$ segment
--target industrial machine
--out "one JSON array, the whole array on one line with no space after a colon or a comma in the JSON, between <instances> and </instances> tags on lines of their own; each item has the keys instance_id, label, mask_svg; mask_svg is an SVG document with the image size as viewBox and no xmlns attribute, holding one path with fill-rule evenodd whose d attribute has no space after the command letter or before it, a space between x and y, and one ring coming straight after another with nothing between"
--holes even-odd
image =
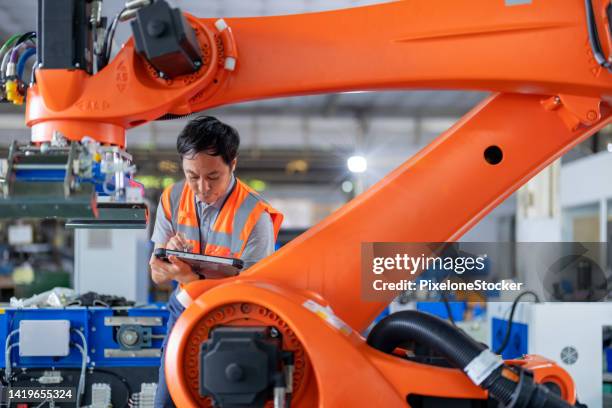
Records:
<instances>
[{"instance_id":1,"label":"industrial machine","mask_svg":"<svg viewBox=\"0 0 612 408\"><path fill-rule=\"evenodd\" d=\"M540 355L554 361L566 370L573 378L581 402L590 408L603 408L603 402L603 335L606 329L612 326L612 318L609 305L604 302L536 303L521 302L516 307L509 341L501 354L506 358L516 358L528 353ZM492 349L497 350L502 345L508 325L510 306L507 302L492 302L487 305L487 317L490 321Z\"/></svg>"},{"instance_id":2,"label":"industrial machine","mask_svg":"<svg viewBox=\"0 0 612 408\"><path fill-rule=\"evenodd\" d=\"M19 103L26 98L26 123L33 130L30 146L16 148L4 174L2 206L18 216L21 200L22 165L56 165L54 152L62 148L62 187L44 193L59 207L43 206L36 215L82 216L81 210L93 217L101 205L78 197L87 192L88 174L96 175L95 157L109 151L122 162L97 180L107 180L112 173L128 172L125 131L149 121L175 118L217 106L256 99L330 92L428 88L489 90L493 93L435 141L347 205L235 279L197 281L183 288L179 298L187 307L172 332L167 349L166 370L172 397L179 407L211 406L260 407L272 402L275 407L404 406L475 406L497 400L504 406L566 407L576 404L575 386L567 372L549 360L533 357L506 362L453 327L434 317L411 311L397 313L377 323L367 340L359 334L387 304L360 301L360 250L363 242L446 242L455 240L546 165L611 122L610 0L541 0L403 1L328 12L272 17L212 19L186 15L162 1L130 0L109 26L100 13L101 1L40 0L34 80L27 84L16 69L34 33L15 38L4 74L6 99ZM442 365L412 358L399 348L406 342L418 342L444 358ZM130 19L134 35L111 60L112 35L118 23ZM106 183L114 204L124 205L122 188L129 185L129 173L120 182ZM29 150L37 163L27 161ZM78 167L70 157L79 156Z\"/></svg>"},{"instance_id":3,"label":"industrial machine","mask_svg":"<svg viewBox=\"0 0 612 408\"><path fill-rule=\"evenodd\" d=\"M11 308L3 309L0 315L0 338L5 339L3 357L0 365L4 387L31 387L33 383L41 387L67 387L75 390L70 402L57 401L57 406L82 406L101 407L116 406L151 407L161 355L161 345L166 332L168 310L156 307L77 307L29 309Z\"/></svg>"}]
</instances>

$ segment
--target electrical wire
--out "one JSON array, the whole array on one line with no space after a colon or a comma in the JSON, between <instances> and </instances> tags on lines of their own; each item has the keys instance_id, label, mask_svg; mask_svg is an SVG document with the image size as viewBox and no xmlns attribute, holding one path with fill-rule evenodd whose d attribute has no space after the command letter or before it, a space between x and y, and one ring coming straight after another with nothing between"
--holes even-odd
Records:
<instances>
[{"instance_id":1,"label":"electrical wire","mask_svg":"<svg viewBox=\"0 0 612 408\"><path fill-rule=\"evenodd\" d=\"M81 373L79 379L77 391L76 402L76 408L81 408L81 399L84 392L85 386L85 377L87 358L87 352L80 344L74 343L74 346L78 348L81 351L82 357Z\"/></svg>"},{"instance_id":2,"label":"electrical wire","mask_svg":"<svg viewBox=\"0 0 612 408\"><path fill-rule=\"evenodd\" d=\"M15 329L11 330L13 326L14 322L18 315L18 311L16 311L13 317L9 323L9 328L10 332L5 340L5 377L7 384L7 391L11 389L12 362L10 357L12 348L19 344L10 344L12 337L20 332L20 329ZM7 408L10 408L11 404L11 400L9 399L7 404Z\"/></svg>"},{"instance_id":3,"label":"electrical wire","mask_svg":"<svg viewBox=\"0 0 612 408\"><path fill-rule=\"evenodd\" d=\"M22 48L21 45L29 40L32 44L30 47L35 47L36 43L32 40L36 37L36 31L30 31L23 34L14 34L4 43L0 49L0 57L2 62L0 66L0 82L4 83L6 80L6 71L8 66L12 62L18 65L17 57L19 53L18 50ZM20 81L23 74L23 67L21 73L19 76ZM32 70L32 76L33 76L35 69L34 67ZM26 60L22 63L25 64ZM31 84L34 81L30 81Z\"/></svg>"},{"instance_id":4,"label":"electrical wire","mask_svg":"<svg viewBox=\"0 0 612 408\"><path fill-rule=\"evenodd\" d=\"M20 36L20 34L14 34L4 43L0 49L0 55L4 53Z\"/></svg>"},{"instance_id":5,"label":"electrical wire","mask_svg":"<svg viewBox=\"0 0 612 408\"><path fill-rule=\"evenodd\" d=\"M0 68L0 81L3 85L6 81L10 70L10 75L17 75L17 70L16 68L19 64L18 59L21 50L25 48L26 52L22 55L30 54L21 64L21 74L17 76L20 83L27 59L35 52L35 44L32 39L36 36L36 32L29 32L19 36L16 40L13 41L12 48L4 54ZM33 45L25 43L30 40ZM34 49L34 51L29 51L30 49ZM8 41L5 45L10 44ZM4 49L8 49L8 45L7 47ZM19 61L21 61L20 57Z\"/></svg>"},{"instance_id":6,"label":"electrical wire","mask_svg":"<svg viewBox=\"0 0 612 408\"><path fill-rule=\"evenodd\" d=\"M75 333L80 337L83 344L83 348L84 346L87 351L88 348L88 344L85 337L84 333L81 330L75 329L74 328L70 330Z\"/></svg>"},{"instance_id":7,"label":"electrical wire","mask_svg":"<svg viewBox=\"0 0 612 408\"><path fill-rule=\"evenodd\" d=\"M22 43L26 41L31 39L36 38L36 32L34 31L30 31L21 35L14 43L12 48L13 50Z\"/></svg>"},{"instance_id":8,"label":"electrical wire","mask_svg":"<svg viewBox=\"0 0 612 408\"><path fill-rule=\"evenodd\" d=\"M82 342L82 346L76 343L74 345L81 350L83 356L81 376L80 376L78 389L77 392L77 408L79 408L80 398L84 392L85 382L85 371L86 365L88 358L88 344L86 338L84 334L81 330L77 329L71 329L71 332L76 333L80 337Z\"/></svg>"},{"instance_id":9,"label":"electrical wire","mask_svg":"<svg viewBox=\"0 0 612 408\"><path fill-rule=\"evenodd\" d=\"M513 302L512 305L507 325L505 336L501 344L495 351L496 354L502 354L502 353L508 345L512 328L515 310L521 298L527 295L532 295L535 299L536 303L541 302L538 296L535 292L531 291L525 291L518 295Z\"/></svg>"},{"instance_id":10,"label":"electrical wire","mask_svg":"<svg viewBox=\"0 0 612 408\"><path fill-rule=\"evenodd\" d=\"M29 47L31 48L27 48L25 52L20 56L17 65L17 75L20 80L21 80L25 69L26 63L28 59L36 54L36 49L33 47Z\"/></svg>"},{"instance_id":11,"label":"electrical wire","mask_svg":"<svg viewBox=\"0 0 612 408\"><path fill-rule=\"evenodd\" d=\"M595 16L591 0L585 0L585 7L587 24L587 28L589 40L592 52L595 59L599 65L607 69L612 72L612 64L603 54L596 23Z\"/></svg>"},{"instance_id":12,"label":"electrical wire","mask_svg":"<svg viewBox=\"0 0 612 408\"><path fill-rule=\"evenodd\" d=\"M20 330L19 329L15 329L11 331L5 340L5 342L10 341L10 338L16 334L18 334Z\"/></svg>"},{"instance_id":13,"label":"electrical wire","mask_svg":"<svg viewBox=\"0 0 612 408\"><path fill-rule=\"evenodd\" d=\"M452 325L456 327L456 323L452 314L452 311L450 303L447 297L444 292L445 291L439 291L441 297L445 306L448 315L448 319Z\"/></svg>"},{"instance_id":14,"label":"electrical wire","mask_svg":"<svg viewBox=\"0 0 612 408\"><path fill-rule=\"evenodd\" d=\"M17 63L17 58L19 54L19 50L24 47L24 42L30 40L33 46L36 45L33 40L36 36L36 32L31 31L25 33L18 37L18 38L13 44L10 52L7 52L7 55L11 55L10 56L8 63ZM2 72L5 73L4 59L3 61Z\"/></svg>"},{"instance_id":15,"label":"electrical wire","mask_svg":"<svg viewBox=\"0 0 612 408\"><path fill-rule=\"evenodd\" d=\"M4 83L5 75L5 71L8 64L9 58L10 60L10 54L12 53L7 52L4 56L2 60L2 64L0 66L0 77Z\"/></svg>"},{"instance_id":16,"label":"electrical wire","mask_svg":"<svg viewBox=\"0 0 612 408\"><path fill-rule=\"evenodd\" d=\"M103 47L100 54L99 58L98 67L99 70L105 67L109 63L111 55L112 49L112 44L117 26L119 22L120 17L127 9L125 6L120 12L116 14L110 26L106 31L104 39Z\"/></svg>"},{"instance_id":17,"label":"electrical wire","mask_svg":"<svg viewBox=\"0 0 612 408\"><path fill-rule=\"evenodd\" d=\"M5 348L5 379L8 385L6 390L10 390L11 386L12 368L11 356L11 352L13 348L18 346L18 344L12 344L6 347ZM7 408L10 408L10 404L11 402L9 398L7 405ZM10 339L10 334L9 337ZM8 342L8 337L7 340Z\"/></svg>"},{"instance_id":18,"label":"electrical wire","mask_svg":"<svg viewBox=\"0 0 612 408\"><path fill-rule=\"evenodd\" d=\"M16 330L11 331L5 340L5 378L6 382L10 384L11 366L11 359L10 352L16 344L10 345L11 339L14 335L19 333L19 329L14 329Z\"/></svg>"},{"instance_id":19,"label":"electrical wire","mask_svg":"<svg viewBox=\"0 0 612 408\"><path fill-rule=\"evenodd\" d=\"M12 344L5 349L5 380L10 384L12 373L12 368L11 353L13 348L19 346L16 344Z\"/></svg>"},{"instance_id":20,"label":"electrical wire","mask_svg":"<svg viewBox=\"0 0 612 408\"><path fill-rule=\"evenodd\" d=\"M26 40L31 40L32 45L36 45L32 40L32 39L36 37L36 32L30 31L20 36L15 42L12 47L10 54L10 58L9 62L17 64L17 59L20 49L26 47L24 44Z\"/></svg>"},{"instance_id":21,"label":"electrical wire","mask_svg":"<svg viewBox=\"0 0 612 408\"><path fill-rule=\"evenodd\" d=\"M4 43L0 49L0 56L1 58L4 54L4 58L1 59L2 61L2 65L0 65L2 67L6 66L6 63L8 63L8 59L3 59L5 58L9 58L6 56L11 53L8 52L9 47L11 47L16 40L20 37L20 34L14 34ZM0 77L4 78L4 67L0 72Z\"/></svg>"},{"instance_id":22,"label":"electrical wire","mask_svg":"<svg viewBox=\"0 0 612 408\"><path fill-rule=\"evenodd\" d=\"M132 394L132 389L127 379L124 377L112 371L102 369L95 367L97 368L91 368L89 372L90 375L98 375L98 374L110 376L114 378L121 383L126 393L125 401L122 408L126 408L129 406L128 402ZM30 368L25 372L18 375L23 376L32 380L34 380L38 377L32 374L34 372L43 372L47 369L37 368ZM63 368L58 371L67 372L73 372L81 368Z\"/></svg>"}]
</instances>

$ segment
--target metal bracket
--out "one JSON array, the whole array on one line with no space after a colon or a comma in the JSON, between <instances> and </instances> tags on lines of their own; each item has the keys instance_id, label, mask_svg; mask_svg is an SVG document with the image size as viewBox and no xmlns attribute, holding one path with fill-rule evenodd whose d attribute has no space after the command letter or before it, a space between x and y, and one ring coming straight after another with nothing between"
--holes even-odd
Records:
<instances>
[{"instance_id":1,"label":"metal bracket","mask_svg":"<svg viewBox=\"0 0 612 408\"><path fill-rule=\"evenodd\" d=\"M154 317L132 316L109 316L104 318L104 324L107 326L135 325L148 326L162 326L162 317Z\"/></svg>"},{"instance_id":2,"label":"metal bracket","mask_svg":"<svg viewBox=\"0 0 612 408\"><path fill-rule=\"evenodd\" d=\"M114 349L104 349L104 357L107 358L161 358L161 349L156 348L154 349L128 350Z\"/></svg>"},{"instance_id":3,"label":"metal bracket","mask_svg":"<svg viewBox=\"0 0 612 408\"><path fill-rule=\"evenodd\" d=\"M73 218L66 220L65 228L98 229L106 228L121 229L143 229L147 227L148 215L148 209L144 203L102 203L98 202L97 207L98 217L93 217Z\"/></svg>"},{"instance_id":4,"label":"metal bracket","mask_svg":"<svg viewBox=\"0 0 612 408\"><path fill-rule=\"evenodd\" d=\"M544 108L551 111L556 111L569 129L576 131L581 125L586 126L591 126L598 122L601 118L601 99L597 98L562 94L557 96L551 97L542 101Z\"/></svg>"}]
</instances>

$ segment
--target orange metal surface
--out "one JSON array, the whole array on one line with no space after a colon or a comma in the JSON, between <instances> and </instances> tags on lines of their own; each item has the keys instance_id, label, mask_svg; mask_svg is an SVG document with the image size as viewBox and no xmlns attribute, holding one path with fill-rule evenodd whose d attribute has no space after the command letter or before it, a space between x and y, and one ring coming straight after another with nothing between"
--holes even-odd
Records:
<instances>
[{"instance_id":1,"label":"orange metal surface","mask_svg":"<svg viewBox=\"0 0 612 408\"><path fill-rule=\"evenodd\" d=\"M188 375L192 338L212 311L237 303L250 303L267 310L293 330L295 337L306 351L308 357L304 361L314 378L309 382L309 376L302 377L306 390L302 397L293 399L292 406L300 407L382 406L386 407L405 406L405 393L416 392L425 395L441 395L440 384L444 383L444 395L451 397L484 398L486 394L472 383L459 371L411 363L388 356L365 345L364 339L355 332L345 334L330 325L302 305L308 298L303 292L286 289L273 283L241 279L231 284L223 284L209 291L190 306L179 319L171 335L166 352L174 357L166 360L166 372L168 377L176 380L168 384L175 403L181 407L197 407L200 402L193 394ZM207 337L200 335L202 341Z\"/></svg>"},{"instance_id":2,"label":"orange metal surface","mask_svg":"<svg viewBox=\"0 0 612 408\"><path fill-rule=\"evenodd\" d=\"M134 53L133 40L128 41L112 62L95 76L84 78L81 74L63 70L37 70L37 84L28 90L27 124L34 127L43 121L80 120L110 123L127 129L155 119L167 113L183 114L225 104L261 98L352 90L399 89L473 89L534 94L587 96L604 99L609 97L610 74L597 65L590 50L585 23L584 5L580 2L534 1L531 5L507 7L503 1L480 0L468 2L414 0L329 12L275 17L227 18L231 31L218 32L212 19L189 18L196 31L205 59L205 65L198 73L173 80L158 79L150 66ZM238 58L235 71L223 70L226 55ZM600 19L600 35L606 39L604 21ZM102 132L88 136L104 139Z\"/></svg>"},{"instance_id":3,"label":"orange metal surface","mask_svg":"<svg viewBox=\"0 0 612 408\"><path fill-rule=\"evenodd\" d=\"M317 292L332 305L337 314L358 330L363 330L386 305L382 303L354 301L361 297L360 270L361 242L442 242L456 240L488 212L548 164L567 150L610 122L610 112L606 105L602 111L603 119L594 126L571 131L560 116L543 108L541 102L545 97L535 95L499 94L489 98L431 144L367 191L269 257L256 264L243 274ZM493 145L500 147L503 153L503 160L498 165L491 165L484 158L484 149ZM197 287L209 285L204 282L195 282L187 288L192 298L196 298L201 292Z\"/></svg>"},{"instance_id":4,"label":"orange metal surface","mask_svg":"<svg viewBox=\"0 0 612 408\"><path fill-rule=\"evenodd\" d=\"M37 84L28 91L27 120L35 141L48 140L55 129L73 140L87 135L105 143L125 145L124 130L168 114L184 114L226 104L271 97L357 90L406 89L475 89L495 92L436 140L365 193L239 277L220 281L199 281L184 288L194 301L177 322L169 340L166 365L172 395L179 407L193 407L202 402L193 395L193 347L205 338L207 317L220 308L246 303L271 311L298 340L305 353L305 373L294 407L405 406L407 393L483 399L487 395L458 371L410 363L368 348L357 332L363 330L386 304L361 302L360 249L361 242L439 242L456 240L487 213L549 163L611 121L612 74L596 64L588 42L583 1L540 0L513 7L500 0L444 1L412 0L331 12L278 17L225 19L232 31L219 32L211 19L191 19L205 56L205 66L196 74L172 80L157 79L152 68L135 54L131 39L109 65L91 78L74 71L37 71ZM568 400L574 399L571 379L558 367L530 362L537 379L558 382ZM355 331L348 335L302 306L308 298L328 306ZM602 2L596 1L599 30L606 56L611 48ZM490 165L483 152L494 145L504 153L501 162ZM224 69L228 56L237 59L235 70Z\"/></svg>"}]
</instances>

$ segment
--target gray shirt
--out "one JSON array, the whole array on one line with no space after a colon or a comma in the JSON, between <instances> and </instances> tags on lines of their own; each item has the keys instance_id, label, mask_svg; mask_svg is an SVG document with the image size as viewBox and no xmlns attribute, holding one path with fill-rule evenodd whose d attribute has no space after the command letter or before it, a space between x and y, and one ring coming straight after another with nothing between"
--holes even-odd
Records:
<instances>
[{"instance_id":1,"label":"gray shirt","mask_svg":"<svg viewBox=\"0 0 612 408\"><path fill-rule=\"evenodd\" d=\"M255 225L248 238L243 252L241 258L245 263L245 269L274 252L274 235L273 224L270 215L264 211ZM200 234L203 250L208 238L208 235L220 211L223 204L230 193L236 181L233 174L226 193L211 205L200 201L196 196L195 200L200 222ZM151 239L156 245L164 245L168 242L170 238L176 234L171 221L167 219L161 201L158 205L154 229Z\"/></svg>"}]
</instances>

